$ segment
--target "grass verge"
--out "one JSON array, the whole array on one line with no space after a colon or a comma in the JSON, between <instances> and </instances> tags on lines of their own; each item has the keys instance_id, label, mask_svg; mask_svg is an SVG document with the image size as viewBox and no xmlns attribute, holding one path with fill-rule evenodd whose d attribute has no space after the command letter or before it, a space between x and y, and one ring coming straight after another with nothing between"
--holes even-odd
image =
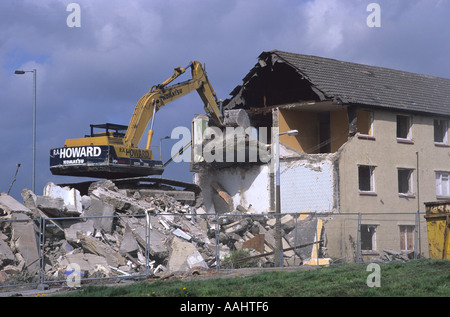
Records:
<instances>
[{"instance_id":1,"label":"grass verge","mask_svg":"<svg viewBox=\"0 0 450 317\"><path fill-rule=\"evenodd\" d=\"M205 280L194 280L186 281L177 279L156 281L152 282L143 281L124 286L87 286L79 290L70 292L58 296L71 297L427 297L450 296L450 261L422 259L405 263L380 263L380 287L369 287L367 281L373 270L367 271L367 264L346 264L321 268L314 270L280 271L273 271L261 273L245 277L236 276L232 278L220 278Z\"/></svg>"}]
</instances>

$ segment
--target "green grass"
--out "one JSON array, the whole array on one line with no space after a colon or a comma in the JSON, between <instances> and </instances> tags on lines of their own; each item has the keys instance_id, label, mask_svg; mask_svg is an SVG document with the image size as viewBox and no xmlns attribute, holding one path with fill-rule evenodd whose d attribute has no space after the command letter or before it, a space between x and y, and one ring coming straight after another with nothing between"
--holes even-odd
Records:
<instances>
[{"instance_id":1,"label":"green grass","mask_svg":"<svg viewBox=\"0 0 450 317\"><path fill-rule=\"evenodd\" d=\"M388 263L380 264L380 287L368 287L367 278L374 271L367 271L367 264L346 264L321 268L314 270L280 271L271 271L245 277L221 278L206 280L193 280L189 281L177 280L166 280L150 282L143 281L124 286L87 286L77 291L73 291L63 295L69 297L204 297L342 297L427 297L450 296L450 260L430 260L422 259L405 263Z\"/></svg>"}]
</instances>

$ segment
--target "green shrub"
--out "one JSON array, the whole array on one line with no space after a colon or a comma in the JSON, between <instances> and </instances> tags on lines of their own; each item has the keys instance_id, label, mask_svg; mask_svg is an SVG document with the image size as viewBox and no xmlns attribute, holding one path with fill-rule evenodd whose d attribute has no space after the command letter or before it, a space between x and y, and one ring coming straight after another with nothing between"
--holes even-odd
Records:
<instances>
[{"instance_id":1,"label":"green shrub","mask_svg":"<svg viewBox=\"0 0 450 317\"><path fill-rule=\"evenodd\" d=\"M241 250L235 250L231 251L230 255L224 258L223 262L222 263L227 266L229 265L230 266L234 268L254 267L258 264L256 259L251 259L244 261L241 260L251 256L249 251L247 250L239 249Z\"/></svg>"}]
</instances>

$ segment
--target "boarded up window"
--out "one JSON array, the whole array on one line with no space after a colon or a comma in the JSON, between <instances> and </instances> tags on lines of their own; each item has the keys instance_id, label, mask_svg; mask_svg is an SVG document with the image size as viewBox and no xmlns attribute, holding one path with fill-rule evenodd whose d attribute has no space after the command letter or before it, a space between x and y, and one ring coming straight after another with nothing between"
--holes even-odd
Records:
<instances>
[{"instance_id":1,"label":"boarded up window","mask_svg":"<svg viewBox=\"0 0 450 317\"><path fill-rule=\"evenodd\" d=\"M400 249L403 250L414 250L414 236L415 226L411 225L400 225Z\"/></svg>"}]
</instances>

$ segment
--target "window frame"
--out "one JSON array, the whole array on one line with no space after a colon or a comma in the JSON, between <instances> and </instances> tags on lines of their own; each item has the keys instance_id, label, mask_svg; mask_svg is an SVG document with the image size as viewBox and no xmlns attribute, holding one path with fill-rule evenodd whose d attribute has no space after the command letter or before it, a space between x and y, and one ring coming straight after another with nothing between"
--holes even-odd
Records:
<instances>
[{"instance_id":1,"label":"window frame","mask_svg":"<svg viewBox=\"0 0 450 317\"><path fill-rule=\"evenodd\" d=\"M361 253L364 254L375 254L377 253L377 249L376 236L378 225L372 224L361 224L360 227L360 245ZM365 234L363 228L367 228L367 234L369 234L371 228L372 229L373 229L370 239L371 249L365 249L363 248L365 243L362 242L367 240L365 238L363 235Z\"/></svg>"},{"instance_id":2,"label":"window frame","mask_svg":"<svg viewBox=\"0 0 450 317\"><path fill-rule=\"evenodd\" d=\"M449 199L450 197L450 172L440 171L435 171L435 176L436 194L436 198L439 199ZM443 177L447 178L446 179L446 195L444 195L442 189L444 184L445 184L442 180ZM438 185L438 175L440 184ZM439 190L438 192L438 187L439 185Z\"/></svg>"},{"instance_id":3,"label":"window frame","mask_svg":"<svg viewBox=\"0 0 450 317\"><path fill-rule=\"evenodd\" d=\"M360 195L376 195L375 186L375 180L374 171L376 167L377 166L372 165L358 164L358 190ZM368 168L369 170L369 182L370 188L369 190L361 189L361 178L360 180L361 175L360 170L362 168Z\"/></svg>"},{"instance_id":4,"label":"window frame","mask_svg":"<svg viewBox=\"0 0 450 317\"><path fill-rule=\"evenodd\" d=\"M374 112L370 110L362 109L361 109L357 111L357 115L363 113L367 113L368 117L369 125L369 133L362 133L358 131L360 127L359 125L358 127L358 119L356 124L357 125L356 130L357 128L357 134L358 138L363 139L375 140L374 131Z\"/></svg>"},{"instance_id":5,"label":"window frame","mask_svg":"<svg viewBox=\"0 0 450 317\"><path fill-rule=\"evenodd\" d=\"M397 114L396 117L396 138L399 143L414 143L413 139L412 138L412 116L408 115L401 114ZM405 118L407 121L407 129L408 131L406 137L403 137L399 136L399 118Z\"/></svg>"},{"instance_id":6,"label":"window frame","mask_svg":"<svg viewBox=\"0 0 450 317\"><path fill-rule=\"evenodd\" d=\"M448 120L444 119L433 119L433 140L435 145L440 146L448 146ZM444 135L442 141L436 141L436 131L437 125L436 127L436 122L441 122L445 124L445 127L441 127L441 129L444 131L440 132Z\"/></svg>"},{"instance_id":7,"label":"window frame","mask_svg":"<svg viewBox=\"0 0 450 317\"><path fill-rule=\"evenodd\" d=\"M415 198L414 187L414 169L410 168L399 168L397 169L398 175L397 179L398 181L398 193L399 197L402 197ZM408 186L408 191L406 192L401 192L400 189L400 173L405 171L408 172L408 177L407 181L408 183L407 188Z\"/></svg>"}]
</instances>

